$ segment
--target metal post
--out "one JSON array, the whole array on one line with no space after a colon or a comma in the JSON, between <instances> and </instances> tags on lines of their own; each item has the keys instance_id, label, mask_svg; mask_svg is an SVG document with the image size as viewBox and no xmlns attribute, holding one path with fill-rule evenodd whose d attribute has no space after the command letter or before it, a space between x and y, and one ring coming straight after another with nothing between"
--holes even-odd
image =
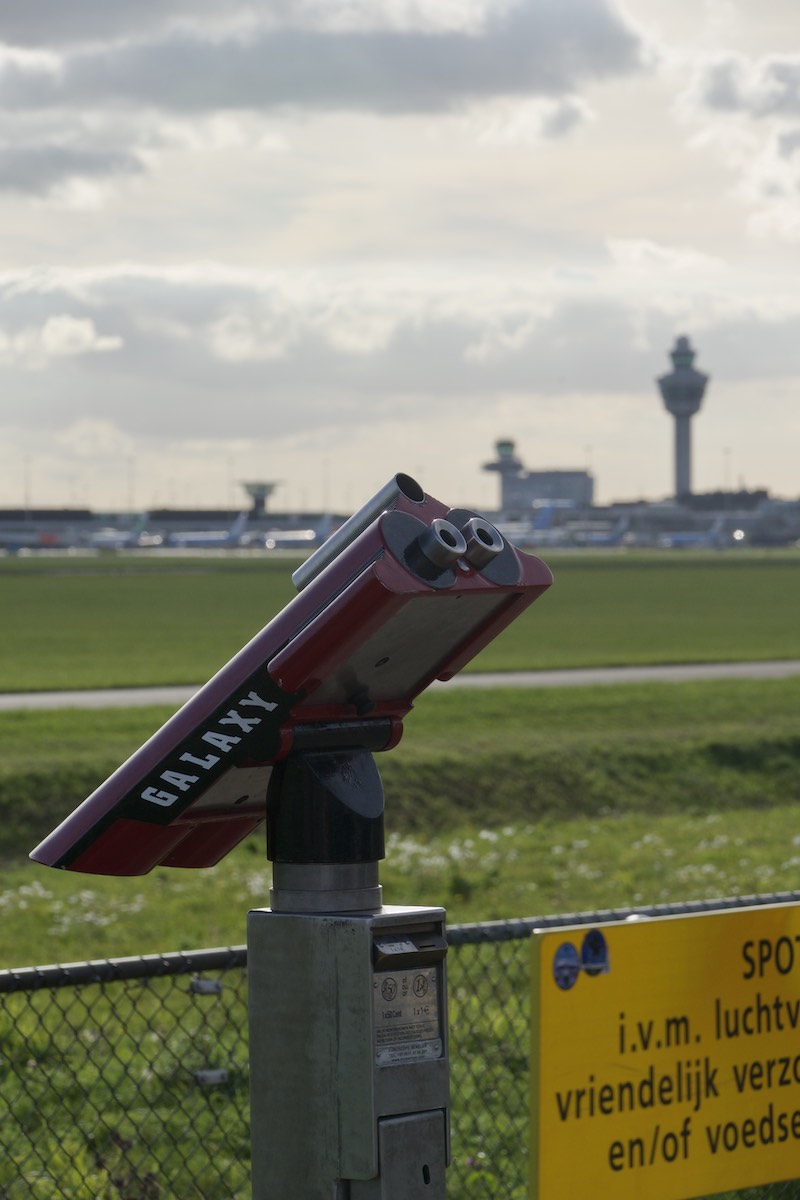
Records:
<instances>
[{"instance_id":1,"label":"metal post","mask_svg":"<svg viewBox=\"0 0 800 1200\"><path fill-rule=\"evenodd\" d=\"M445 912L440 908L382 907L377 858L382 856L383 789L370 754L298 754L269 786L268 852L275 866L270 908L250 912L248 926L253 1200L445 1200L445 1168L449 1159L449 1073L447 1031ZM313 855L320 860L341 858L352 861L300 861Z\"/></svg>"}]
</instances>

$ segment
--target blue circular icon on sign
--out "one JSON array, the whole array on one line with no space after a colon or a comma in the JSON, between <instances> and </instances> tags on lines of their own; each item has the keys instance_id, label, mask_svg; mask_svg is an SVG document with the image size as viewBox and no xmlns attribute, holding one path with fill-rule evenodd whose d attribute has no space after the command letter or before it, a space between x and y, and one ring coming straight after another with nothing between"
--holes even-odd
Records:
<instances>
[{"instance_id":1,"label":"blue circular icon on sign","mask_svg":"<svg viewBox=\"0 0 800 1200\"><path fill-rule=\"evenodd\" d=\"M606 939L600 930L595 929L588 932L583 941L581 951L581 963L583 968L590 977L609 972L609 954Z\"/></svg>"},{"instance_id":2,"label":"blue circular icon on sign","mask_svg":"<svg viewBox=\"0 0 800 1200\"><path fill-rule=\"evenodd\" d=\"M562 943L558 948L555 954L553 964L553 976L558 987L563 990L568 990L572 988L577 980L581 967L578 951L572 943Z\"/></svg>"}]
</instances>

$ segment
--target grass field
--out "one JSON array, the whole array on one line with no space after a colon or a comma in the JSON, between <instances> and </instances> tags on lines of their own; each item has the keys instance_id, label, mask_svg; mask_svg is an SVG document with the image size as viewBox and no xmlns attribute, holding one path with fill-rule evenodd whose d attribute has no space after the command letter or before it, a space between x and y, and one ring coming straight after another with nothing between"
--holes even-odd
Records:
<instances>
[{"instance_id":1,"label":"grass field","mask_svg":"<svg viewBox=\"0 0 800 1200\"><path fill-rule=\"evenodd\" d=\"M0 560L0 691L16 691L204 682L294 595L290 580L292 561L284 558L71 558ZM509 670L626 664L800 658L800 553L729 554L552 556L555 585L476 660L471 670Z\"/></svg>"},{"instance_id":2,"label":"grass field","mask_svg":"<svg viewBox=\"0 0 800 1200\"><path fill-rule=\"evenodd\" d=\"M638 685L538 691L440 692L420 696L397 750L377 758L387 793L387 858L381 871L386 903L442 903L452 923L795 889L800 885L800 678L780 681ZM210 1101L184 1083L188 1053L200 1054L225 1033L193 1018L187 998L159 1009L159 981L150 982L141 1014L93 992L91 1014L77 993L65 1026L56 1003L37 1014L23 995L10 997L0 1017L5 1063L29 1083L13 1112L23 1134L0 1166L0 1187L10 1199L69 1195L74 1200L132 1200L150 1195L148 1139L165 1163L188 1151L205 1200L247 1196L247 1139L239 1113L246 1102L243 1061L234 1082L238 1108L220 1091ZM0 966L98 958L243 942L246 909L267 904L270 875L261 835L251 839L210 872L157 870L142 878L110 879L47 870L25 861L25 852L167 718L165 708L7 713L0 716ZM0 564L0 632L5 690L203 680L290 596L287 563L182 560L174 567L147 560L125 569L114 559L50 566L42 560ZM683 558L555 559L556 587L477 664L485 669L800 656L800 560L790 556L689 556ZM459 1196L508 1195L499 1182L524 1141L524 1120L497 1133L482 1085L492 1059L524 1080L524 1004L515 1017L503 999L481 1000L471 980L460 978L455 957L451 989L453 1022L470 1030L470 1077L459 1084L456 1103L483 1121L479 1169ZM23 1179L17 1169L30 1131L51 1165ZM525 992L523 961L505 986Z\"/></svg>"},{"instance_id":3,"label":"grass field","mask_svg":"<svg viewBox=\"0 0 800 1200\"><path fill-rule=\"evenodd\" d=\"M441 692L420 698L398 749L377 758L387 794L388 857L381 872L389 902L444 903L453 922L793 888L800 879L800 769L800 678L780 681L639 685L540 691ZM168 709L8 713L0 724L0 809L5 815L0 842L5 865L0 903L0 964L9 965L242 942L246 908L267 903L270 873L259 834L210 872L159 870L138 879L106 879L53 871L25 862L25 853L162 722Z\"/></svg>"},{"instance_id":4,"label":"grass field","mask_svg":"<svg viewBox=\"0 0 800 1200\"><path fill-rule=\"evenodd\" d=\"M754 890L760 887L793 887L793 808L798 799L800 680L526 691L442 692L420 696L398 749L378 759L387 792L387 828L393 839L383 874L391 900L446 903L455 921ZM244 908L266 902L269 879L259 837L210 873L159 871L143 879L114 881L50 872L23 862L27 852L169 716L166 709L6 713L0 720L0 854L6 864L0 903L0 961L6 965L242 941ZM292 595L287 559L103 559L0 561L2 687L14 689L202 681ZM800 558L788 554L565 557L554 560L556 584L476 665L490 668L800 656ZM718 858L695 861L695 847L706 844L702 821L720 818L726 827ZM752 858L736 849L757 809L759 853ZM573 858L570 847L586 845L587 853Z\"/></svg>"}]
</instances>

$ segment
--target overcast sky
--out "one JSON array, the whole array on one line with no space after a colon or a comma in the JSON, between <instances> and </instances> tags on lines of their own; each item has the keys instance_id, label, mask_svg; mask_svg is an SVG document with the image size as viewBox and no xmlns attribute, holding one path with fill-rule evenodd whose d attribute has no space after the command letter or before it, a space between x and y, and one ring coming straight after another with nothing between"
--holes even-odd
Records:
<instances>
[{"instance_id":1,"label":"overcast sky","mask_svg":"<svg viewBox=\"0 0 800 1200\"><path fill-rule=\"evenodd\" d=\"M654 384L677 334L689 334L711 381L694 429L694 488L762 486L783 497L800 495L800 38L796 0L350 0L143 0L123 5L101 0L0 0L0 505L83 505L101 509L241 505L243 479L279 480L273 508L356 507L397 470L408 471L443 501L497 507L498 478L481 470L499 437L511 437L529 469L590 467L600 500L667 496L672 490L672 429Z\"/></svg>"}]
</instances>

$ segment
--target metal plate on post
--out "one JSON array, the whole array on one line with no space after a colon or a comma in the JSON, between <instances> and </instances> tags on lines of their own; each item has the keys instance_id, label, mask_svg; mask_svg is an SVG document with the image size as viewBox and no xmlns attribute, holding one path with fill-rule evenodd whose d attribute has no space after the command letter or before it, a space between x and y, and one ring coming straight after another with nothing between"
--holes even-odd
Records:
<instances>
[{"instance_id":1,"label":"metal plate on post","mask_svg":"<svg viewBox=\"0 0 800 1200\"><path fill-rule=\"evenodd\" d=\"M412 967L401 971L375 973L373 984L373 994L375 1033L375 1063L381 1067L435 1060L442 1056L443 1046L439 978L439 969L430 967Z\"/></svg>"}]
</instances>

